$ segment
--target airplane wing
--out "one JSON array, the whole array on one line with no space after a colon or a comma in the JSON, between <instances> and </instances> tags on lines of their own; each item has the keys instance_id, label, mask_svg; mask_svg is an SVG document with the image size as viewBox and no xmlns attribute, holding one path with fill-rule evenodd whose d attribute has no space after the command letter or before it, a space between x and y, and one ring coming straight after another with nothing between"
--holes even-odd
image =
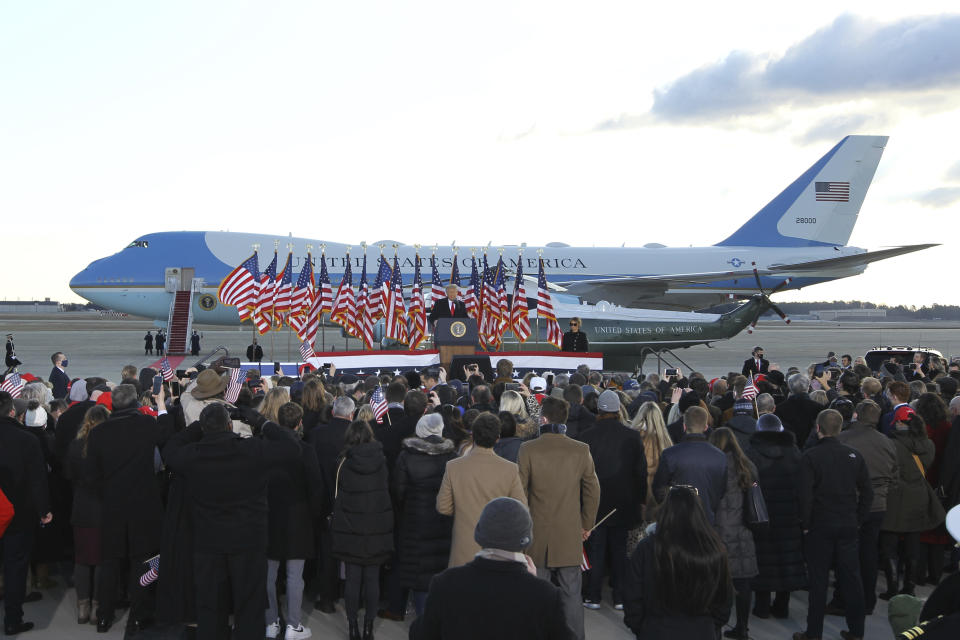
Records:
<instances>
[{"instance_id":1,"label":"airplane wing","mask_svg":"<svg viewBox=\"0 0 960 640\"><path fill-rule=\"evenodd\" d=\"M940 245L934 243L929 244L907 245L874 251L870 251L860 254L792 264L780 265L769 265L769 272L774 273L784 272L799 273L806 271L817 271L838 268L847 268L863 266L873 262L933 247Z\"/></svg>"},{"instance_id":2,"label":"airplane wing","mask_svg":"<svg viewBox=\"0 0 960 640\"><path fill-rule=\"evenodd\" d=\"M650 275L646 276L630 276L598 278L570 281L548 282L550 288L572 295L577 295L593 301L603 299L625 305L648 298L662 296L668 289L694 285L706 285L716 281L736 280L741 278L748 279L751 285L754 281L754 275L752 270L716 272ZM771 270L761 270L759 275L771 275Z\"/></svg>"}]
</instances>

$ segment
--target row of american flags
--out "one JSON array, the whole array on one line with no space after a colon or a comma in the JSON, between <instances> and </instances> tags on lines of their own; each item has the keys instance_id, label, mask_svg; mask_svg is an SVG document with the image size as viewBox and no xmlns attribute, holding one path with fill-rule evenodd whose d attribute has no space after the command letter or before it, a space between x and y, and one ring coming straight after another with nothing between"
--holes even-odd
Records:
<instances>
[{"instance_id":1,"label":"row of american flags","mask_svg":"<svg viewBox=\"0 0 960 640\"><path fill-rule=\"evenodd\" d=\"M251 321L261 335L287 324L312 353L323 314L343 328L346 334L361 340L366 350L374 347L374 327L382 318L385 336L416 349L429 335L427 315L434 302L445 298L444 286L440 277L435 254L429 259L430 279L426 286L422 280L419 252L416 257L412 288L405 299L402 276L396 252L392 262L380 253L373 282L368 283L367 256L364 252L359 283L354 285L349 251L346 255L344 274L335 292L329 277L325 252L321 252L319 276L315 278L311 252L295 280L292 271L292 252L288 253L285 266L277 272L278 256L276 250L266 270L259 272L259 253L255 252L229 273L220 284L218 296L221 303L236 307L241 321ZM484 348L495 350L501 347L505 333L511 331L519 342L525 342L531 335L527 297L521 260L517 265L511 298L507 294L507 272L501 255L495 264L490 264L485 252L480 260L473 255L470 274L465 283L461 279L458 261L454 260L448 282L459 287L459 297L471 318L476 319L481 343ZM560 348L562 335L546 280L542 257L539 264L536 306L538 317L545 321L547 341Z\"/></svg>"}]
</instances>

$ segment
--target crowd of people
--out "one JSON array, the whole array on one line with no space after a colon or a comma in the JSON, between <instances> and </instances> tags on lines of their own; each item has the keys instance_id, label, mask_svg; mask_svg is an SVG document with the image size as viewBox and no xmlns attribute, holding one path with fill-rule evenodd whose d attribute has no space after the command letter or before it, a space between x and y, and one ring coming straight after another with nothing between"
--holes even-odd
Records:
<instances>
[{"instance_id":1,"label":"crowd of people","mask_svg":"<svg viewBox=\"0 0 960 640\"><path fill-rule=\"evenodd\" d=\"M307 638L305 596L325 616L344 611L350 640L373 640L377 618L411 621L410 638L585 638L584 612L612 605L637 638L748 638L751 618L788 618L791 592L808 591L807 623L794 640L821 638L826 614L846 617L845 638L860 638L878 600L914 596L918 584L938 585L925 607L907 622L922 625L927 638L959 637L960 575L945 512L960 501L960 366L933 359L872 370L860 359L830 357L805 369L782 369L757 347L740 370L715 379L677 370L634 377L580 369L550 377L517 374L509 360L499 360L493 380L472 365L455 377L441 368L362 377L333 370L266 377L251 369L233 402L226 399L231 376L217 364L154 387L155 369L126 366L116 380L69 378L65 354L53 353L50 381L31 380L16 397L0 391L0 514L5 634L30 631L23 604L41 599L58 578L75 589L77 622L106 633L126 607L128 636L157 624L176 628L187 638L234 638Z\"/></svg>"}]
</instances>

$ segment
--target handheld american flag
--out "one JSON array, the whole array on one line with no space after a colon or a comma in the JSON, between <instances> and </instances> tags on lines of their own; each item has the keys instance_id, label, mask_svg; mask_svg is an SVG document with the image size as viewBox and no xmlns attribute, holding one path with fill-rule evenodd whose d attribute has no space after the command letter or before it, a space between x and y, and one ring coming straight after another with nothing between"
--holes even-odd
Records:
<instances>
[{"instance_id":1,"label":"handheld american flag","mask_svg":"<svg viewBox=\"0 0 960 640\"><path fill-rule=\"evenodd\" d=\"M522 255L518 263L509 322L512 331L519 342L525 342L530 334L530 326L528 312L528 308L523 277L522 266Z\"/></svg>"},{"instance_id":2,"label":"handheld american flag","mask_svg":"<svg viewBox=\"0 0 960 640\"><path fill-rule=\"evenodd\" d=\"M552 297L549 292L544 269L544 263L542 257L539 257L537 312L539 318L543 318L546 322L547 334L547 341L553 344L559 349L562 344L562 334L555 313L552 301Z\"/></svg>"},{"instance_id":3,"label":"handheld american flag","mask_svg":"<svg viewBox=\"0 0 960 640\"><path fill-rule=\"evenodd\" d=\"M370 400L371 408L373 411L377 423L382 423L382 417L388 412L388 404L386 400L381 386L378 385L374 390Z\"/></svg>"},{"instance_id":4,"label":"handheld american flag","mask_svg":"<svg viewBox=\"0 0 960 640\"><path fill-rule=\"evenodd\" d=\"M161 361L160 371L162 376L165 381L169 381L174 380L176 376L170 365L168 358L164 356Z\"/></svg>"},{"instance_id":5,"label":"handheld american flag","mask_svg":"<svg viewBox=\"0 0 960 640\"><path fill-rule=\"evenodd\" d=\"M299 351L304 362L308 362L311 358L315 357L315 353L312 347L308 342L305 341L300 343Z\"/></svg>"},{"instance_id":6,"label":"handheld american flag","mask_svg":"<svg viewBox=\"0 0 960 640\"><path fill-rule=\"evenodd\" d=\"M276 250L272 260L261 276L256 305L253 316L258 331L261 335L266 333L270 328L272 323L273 313L274 296L276 288L276 277L277 255Z\"/></svg>"},{"instance_id":7,"label":"handheld american flag","mask_svg":"<svg viewBox=\"0 0 960 640\"><path fill-rule=\"evenodd\" d=\"M145 562L148 566L148 571L141 576L139 580L140 587L146 587L157 580L159 568L159 555L156 555Z\"/></svg>"},{"instance_id":8,"label":"handheld american flag","mask_svg":"<svg viewBox=\"0 0 960 640\"><path fill-rule=\"evenodd\" d=\"M222 281L218 290L218 298L222 304L236 307L241 321L249 319L252 307L256 304L260 275L258 265L258 255L256 250L251 256L228 274Z\"/></svg>"},{"instance_id":9,"label":"handheld american flag","mask_svg":"<svg viewBox=\"0 0 960 640\"><path fill-rule=\"evenodd\" d=\"M586 552L585 545L582 549L582 556L580 566L582 572L588 571L592 569L588 556Z\"/></svg>"},{"instance_id":10,"label":"handheld american flag","mask_svg":"<svg viewBox=\"0 0 960 640\"><path fill-rule=\"evenodd\" d=\"M237 368L230 368L230 379L224 397L227 402L232 403L236 402L241 389L244 375L243 369Z\"/></svg>"},{"instance_id":11,"label":"handheld american flag","mask_svg":"<svg viewBox=\"0 0 960 640\"><path fill-rule=\"evenodd\" d=\"M21 377L18 372L11 372L4 380L0 386L0 390L7 392L14 398L18 398L20 395L25 385Z\"/></svg>"},{"instance_id":12,"label":"handheld american flag","mask_svg":"<svg viewBox=\"0 0 960 640\"><path fill-rule=\"evenodd\" d=\"M759 393L759 389L757 388L755 378L751 372L748 384L744 388L741 398L751 400L756 398Z\"/></svg>"}]
</instances>

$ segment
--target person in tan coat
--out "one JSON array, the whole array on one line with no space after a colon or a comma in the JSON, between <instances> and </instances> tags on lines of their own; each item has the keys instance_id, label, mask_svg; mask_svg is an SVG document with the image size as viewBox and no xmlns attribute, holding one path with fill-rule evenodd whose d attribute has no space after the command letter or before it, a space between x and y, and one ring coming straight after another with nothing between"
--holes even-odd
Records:
<instances>
[{"instance_id":1,"label":"person in tan coat","mask_svg":"<svg viewBox=\"0 0 960 640\"><path fill-rule=\"evenodd\" d=\"M583 551L583 544L595 522L600 501L600 487L588 445L568 438L565 434L565 424L570 407L565 400L547 396L541 404L540 435L537 439L525 442L520 448L518 463L521 483L527 496L533 523L533 541L528 552L537 568L537 575L556 584L561 589L565 620L578 640L585 638L583 608L581 604L582 575L580 567Z\"/></svg>"},{"instance_id":2,"label":"person in tan coat","mask_svg":"<svg viewBox=\"0 0 960 640\"><path fill-rule=\"evenodd\" d=\"M490 500L499 497L512 497L526 504L526 498L520 480L517 465L496 455L492 448L499 438L500 422L495 415L485 412L476 418L472 426L472 433L475 446L463 457L451 460L447 464L436 502L436 508L439 513L453 517L453 528L449 567L461 566L473 560L480 547L474 540L474 530L483 509Z\"/></svg>"}]
</instances>

